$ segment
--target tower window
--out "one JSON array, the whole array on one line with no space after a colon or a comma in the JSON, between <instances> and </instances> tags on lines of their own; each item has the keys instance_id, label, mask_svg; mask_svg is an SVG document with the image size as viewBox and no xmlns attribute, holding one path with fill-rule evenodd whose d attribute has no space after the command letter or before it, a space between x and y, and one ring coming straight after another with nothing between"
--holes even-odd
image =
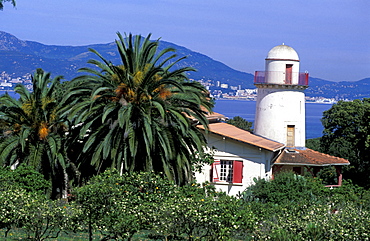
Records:
<instances>
[{"instance_id":1,"label":"tower window","mask_svg":"<svg viewBox=\"0 0 370 241\"><path fill-rule=\"evenodd\" d=\"M291 147L295 146L295 126L293 125L288 125L287 128L287 137L286 146Z\"/></svg>"}]
</instances>

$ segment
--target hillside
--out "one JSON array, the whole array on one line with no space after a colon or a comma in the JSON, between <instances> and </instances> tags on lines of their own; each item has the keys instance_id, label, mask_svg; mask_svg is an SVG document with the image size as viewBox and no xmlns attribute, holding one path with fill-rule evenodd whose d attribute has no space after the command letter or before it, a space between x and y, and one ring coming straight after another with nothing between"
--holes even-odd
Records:
<instances>
[{"instance_id":1,"label":"hillside","mask_svg":"<svg viewBox=\"0 0 370 241\"><path fill-rule=\"evenodd\" d=\"M20 76L32 72L35 68L40 67L56 75L62 75L67 79L71 79L77 75L76 70L82 67L87 67L86 63L89 59L96 58L94 54L88 51L89 47L95 49L105 57L115 63L119 64L119 57L116 51L116 47L114 43L90 45L84 46L64 46L46 45L35 42L21 40L10 34L0 31L0 70L9 73L16 73ZM160 49L172 47L176 49L176 53L179 57L188 56L185 60L181 62L181 66L190 66L198 70L195 72L188 73L190 78L198 80L202 79L223 82L232 85L242 85L243 88L253 88L253 75L246 73L234 70L222 63L214 60L205 55L190 50L184 47L176 45L172 43L161 41L160 45Z\"/></svg>"},{"instance_id":2,"label":"hillside","mask_svg":"<svg viewBox=\"0 0 370 241\"><path fill-rule=\"evenodd\" d=\"M114 42L103 44L98 44L82 46L68 46L46 45L37 42L21 40L14 36L8 33L0 31L0 73L5 72L13 77L20 77L34 72L35 68L42 68L54 75L62 75L66 80L70 80L78 75L77 70L88 65L87 60L97 57L92 53L88 51L89 47L95 49L106 58L116 64L120 63ZM160 49L166 48L170 47L176 49L176 53L179 57L188 56L176 67L186 66L190 66L198 70L195 72L189 72L189 78L199 80L209 84L211 90L220 89L216 83L228 84L228 88L224 89L223 92L231 92L230 86L236 87L240 85L242 89L251 88L255 88L253 84L253 74L243 72L235 70L220 62L212 59L206 55L192 51L184 47L165 41L160 41ZM370 97L370 78L368 78L354 82L334 82L310 77L309 87L306 91L306 95L312 97L321 97L341 99L350 99Z\"/></svg>"},{"instance_id":3,"label":"hillside","mask_svg":"<svg viewBox=\"0 0 370 241\"><path fill-rule=\"evenodd\" d=\"M346 99L353 99L370 98L370 78L366 78L358 81L353 82L347 81L337 82L325 81L318 79L310 78L310 87L306 91L307 96L315 97L322 96L327 98Z\"/></svg>"}]
</instances>

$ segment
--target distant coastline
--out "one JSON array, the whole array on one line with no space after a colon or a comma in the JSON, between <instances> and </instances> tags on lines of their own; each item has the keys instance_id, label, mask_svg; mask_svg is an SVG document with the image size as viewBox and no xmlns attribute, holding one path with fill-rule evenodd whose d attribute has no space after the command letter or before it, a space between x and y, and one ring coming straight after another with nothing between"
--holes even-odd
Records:
<instances>
[{"instance_id":1,"label":"distant coastline","mask_svg":"<svg viewBox=\"0 0 370 241\"><path fill-rule=\"evenodd\" d=\"M310 103L325 104L329 104L331 105L336 103L339 102L333 99L324 98L320 98L316 100L308 99L306 98L305 104L306 103ZM213 98L216 100L222 100L239 101L256 101L256 98L238 97L229 97L225 98ZM348 101L347 99L346 101Z\"/></svg>"},{"instance_id":2,"label":"distant coastline","mask_svg":"<svg viewBox=\"0 0 370 241\"><path fill-rule=\"evenodd\" d=\"M314 98L306 97L306 103L310 103L327 104L333 104L337 103L337 101L333 99L325 98L321 97L313 99ZM231 96L227 97L218 98L220 97L214 97L215 100L223 100L242 101L256 101L256 96L251 97L241 96ZM0 95L7 93L14 97L18 94L16 93L15 93L14 89L0 89Z\"/></svg>"}]
</instances>

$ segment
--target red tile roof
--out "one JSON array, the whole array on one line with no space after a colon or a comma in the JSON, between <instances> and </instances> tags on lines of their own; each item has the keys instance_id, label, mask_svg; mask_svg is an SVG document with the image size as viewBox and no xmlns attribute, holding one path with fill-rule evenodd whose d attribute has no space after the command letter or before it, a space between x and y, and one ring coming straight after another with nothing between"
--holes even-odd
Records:
<instances>
[{"instance_id":1,"label":"red tile roof","mask_svg":"<svg viewBox=\"0 0 370 241\"><path fill-rule=\"evenodd\" d=\"M229 124L225 123L213 123L209 124L209 131L214 134L215 134L248 144L265 149L271 151L275 151L284 148L285 146L284 144L274 141L268 139L260 136L255 135L247 131L241 129ZM204 130L204 126L198 125L197 127Z\"/></svg>"},{"instance_id":2,"label":"red tile roof","mask_svg":"<svg viewBox=\"0 0 370 241\"><path fill-rule=\"evenodd\" d=\"M278 157L274 164L275 165L300 165L319 166L342 165L350 165L349 161L345 159L332 156L322 153L307 148L304 150L300 150L296 149L286 150Z\"/></svg>"}]
</instances>

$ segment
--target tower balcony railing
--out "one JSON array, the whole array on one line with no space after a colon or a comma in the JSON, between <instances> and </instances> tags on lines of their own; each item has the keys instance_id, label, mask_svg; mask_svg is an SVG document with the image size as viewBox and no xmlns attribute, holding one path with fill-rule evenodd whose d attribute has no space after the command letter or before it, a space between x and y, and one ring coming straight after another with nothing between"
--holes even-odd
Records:
<instances>
[{"instance_id":1,"label":"tower balcony railing","mask_svg":"<svg viewBox=\"0 0 370 241\"><path fill-rule=\"evenodd\" d=\"M308 86L309 78L309 74L307 73L290 73L282 71L255 71L254 80L254 84L270 84L289 85L293 85Z\"/></svg>"}]
</instances>

